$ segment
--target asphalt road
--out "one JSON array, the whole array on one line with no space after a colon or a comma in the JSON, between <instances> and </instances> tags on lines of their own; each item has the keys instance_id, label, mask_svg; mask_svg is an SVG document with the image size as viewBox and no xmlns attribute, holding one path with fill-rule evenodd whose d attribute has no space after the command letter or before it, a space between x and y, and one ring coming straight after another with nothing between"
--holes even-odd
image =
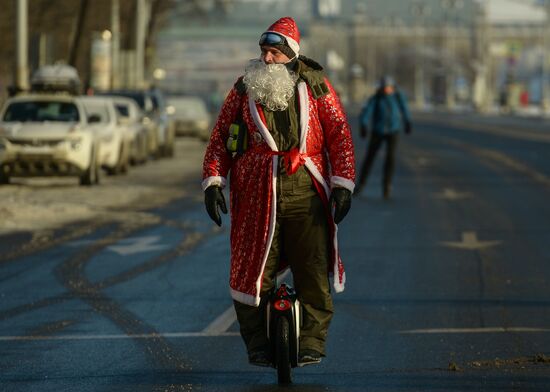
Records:
<instances>
[{"instance_id":1,"label":"asphalt road","mask_svg":"<svg viewBox=\"0 0 550 392\"><path fill-rule=\"evenodd\" d=\"M339 229L343 260L347 270L346 292L335 296L336 313L329 334L328 355L320 365L294 370L294 385L284 388L277 386L275 370L248 366L228 294L228 218L220 230L208 220L201 202L199 171L180 185L197 190L166 202L131 203L125 209L154 219L104 219L54 230L46 242L34 243L26 232L0 236L0 391L272 391L281 389L312 391L550 391L550 128L541 129L514 122L510 125L432 114L418 116L413 135L401 137L393 197L390 201L381 200L381 155L377 161L365 193L354 200L352 210ZM357 138L358 161L362 161L365 142ZM196 152L199 144L190 142L183 147Z\"/></svg>"}]
</instances>

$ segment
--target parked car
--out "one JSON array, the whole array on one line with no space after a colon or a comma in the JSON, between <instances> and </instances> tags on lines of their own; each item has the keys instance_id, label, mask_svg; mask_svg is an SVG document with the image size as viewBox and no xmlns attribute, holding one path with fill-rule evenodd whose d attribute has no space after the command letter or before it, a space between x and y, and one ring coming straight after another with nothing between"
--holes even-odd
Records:
<instances>
[{"instance_id":1,"label":"parked car","mask_svg":"<svg viewBox=\"0 0 550 392\"><path fill-rule=\"evenodd\" d=\"M99 97L81 96L79 99L84 108L90 128L98 137L100 146L99 151L100 151L99 160L101 167L107 171L107 173L113 175L127 172L129 161L129 144L127 140L124 136L124 129L117 121L117 114L114 102L110 97Z\"/></svg>"},{"instance_id":2,"label":"parked car","mask_svg":"<svg viewBox=\"0 0 550 392\"><path fill-rule=\"evenodd\" d=\"M96 95L110 95L126 97L133 99L137 102L144 114L143 120L143 124L150 129L149 148L150 153L155 157L166 156L172 156L174 149L174 130L170 123L170 119L166 111L166 105L162 93L157 89L149 89L147 90L115 90L99 93Z\"/></svg>"},{"instance_id":3,"label":"parked car","mask_svg":"<svg viewBox=\"0 0 550 392\"><path fill-rule=\"evenodd\" d=\"M133 164L143 163L147 160L148 154L148 129L142 122L143 115L138 105L133 99L122 97L113 96L113 100L117 111L117 116L119 124L125 129L125 135L128 140L129 146L129 155L130 163Z\"/></svg>"},{"instance_id":4,"label":"parked car","mask_svg":"<svg viewBox=\"0 0 550 392\"><path fill-rule=\"evenodd\" d=\"M69 95L51 94L17 96L7 100L0 114L0 183L9 183L11 177L66 176L78 176L81 185L91 185L99 182L99 143L94 134L88 127L86 113L79 99Z\"/></svg>"},{"instance_id":5,"label":"parked car","mask_svg":"<svg viewBox=\"0 0 550 392\"><path fill-rule=\"evenodd\" d=\"M210 116L205 103L200 97L186 96L181 97L170 97L168 100L168 111L171 116L174 123L175 133L178 136L190 136L197 137L205 141L209 139L210 131Z\"/></svg>"}]
</instances>

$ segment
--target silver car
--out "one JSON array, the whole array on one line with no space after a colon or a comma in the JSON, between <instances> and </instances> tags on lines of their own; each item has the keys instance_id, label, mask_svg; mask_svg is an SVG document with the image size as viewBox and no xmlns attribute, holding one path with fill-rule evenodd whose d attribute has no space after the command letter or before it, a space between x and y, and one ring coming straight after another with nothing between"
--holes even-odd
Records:
<instances>
[{"instance_id":1,"label":"silver car","mask_svg":"<svg viewBox=\"0 0 550 392\"><path fill-rule=\"evenodd\" d=\"M117 114L114 102L110 97L98 97L82 96L78 98L85 110L89 126L96 135L99 140L100 146L100 153L99 158L101 167L105 169L109 175L113 175L127 172L129 160L129 144L124 135L124 130L117 121Z\"/></svg>"},{"instance_id":2,"label":"silver car","mask_svg":"<svg viewBox=\"0 0 550 392\"><path fill-rule=\"evenodd\" d=\"M138 105L133 99L122 97L112 96L117 112L118 123L123 127L125 136L129 144L129 158L131 164L137 164L146 162L148 155L148 130L142 121L143 115Z\"/></svg>"},{"instance_id":3,"label":"silver car","mask_svg":"<svg viewBox=\"0 0 550 392\"><path fill-rule=\"evenodd\" d=\"M175 134L178 136L191 136L200 138L202 140L208 140L210 133L210 117L205 103L200 97L186 96L180 97L170 97L168 100L168 112L171 116L175 127Z\"/></svg>"}]
</instances>

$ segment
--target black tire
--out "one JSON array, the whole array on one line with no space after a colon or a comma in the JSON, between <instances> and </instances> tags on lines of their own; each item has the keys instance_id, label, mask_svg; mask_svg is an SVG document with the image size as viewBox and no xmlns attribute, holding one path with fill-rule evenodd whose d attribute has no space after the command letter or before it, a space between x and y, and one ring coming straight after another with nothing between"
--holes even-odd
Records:
<instances>
[{"instance_id":1,"label":"black tire","mask_svg":"<svg viewBox=\"0 0 550 392\"><path fill-rule=\"evenodd\" d=\"M115 166L115 167L110 168L110 167L105 168L108 175L118 175L127 173L128 169L128 155L126 151L125 144L121 143L119 150L119 154L118 161Z\"/></svg>"},{"instance_id":2,"label":"black tire","mask_svg":"<svg viewBox=\"0 0 550 392\"><path fill-rule=\"evenodd\" d=\"M8 174L3 173L3 168L0 167L0 184L9 184L10 182L10 178Z\"/></svg>"},{"instance_id":3,"label":"black tire","mask_svg":"<svg viewBox=\"0 0 550 392\"><path fill-rule=\"evenodd\" d=\"M146 135L141 138L140 145L140 158L139 163L144 165L147 161L149 155L148 152L148 146L147 137Z\"/></svg>"},{"instance_id":4,"label":"black tire","mask_svg":"<svg viewBox=\"0 0 550 392\"><path fill-rule=\"evenodd\" d=\"M291 377L290 344L290 337L289 324L287 318L283 317L279 317L277 321L276 340L276 359L275 363L277 368L278 380L279 384L289 384L292 382Z\"/></svg>"},{"instance_id":5,"label":"black tire","mask_svg":"<svg viewBox=\"0 0 550 392\"><path fill-rule=\"evenodd\" d=\"M119 161L118 170L119 173L123 174L127 174L129 169L130 153L129 154L130 147L129 143L124 143L121 147L121 157Z\"/></svg>"},{"instance_id":6,"label":"black tire","mask_svg":"<svg viewBox=\"0 0 550 392\"><path fill-rule=\"evenodd\" d=\"M174 155L175 134L173 126L169 125L167 131L167 138L166 143L164 149L164 156L170 158L174 156Z\"/></svg>"},{"instance_id":7,"label":"black tire","mask_svg":"<svg viewBox=\"0 0 550 392\"><path fill-rule=\"evenodd\" d=\"M156 128L153 135L153 139L150 142L149 151L150 155L154 160L159 159L162 155L161 147L158 143L157 129L156 131Z\"/></svg>"},{"instance_id":8,"label":"black tire","mask_svg":"<svg viewBox=\"0 0 550 392\"><path fill-rule=\"evenodd\" d=\"M97 163L97 158L96 153L94 148L92 148L91 153L91 159L89 167L85 171L79 178L80 185L89 186L99 183L99 169Z\"/></svg>"},{"instance_id":9,"label":"black tire","mask_svg":"<svg viewBox=\"0 0 550 392\"><path fill-rule=\"evenodd\" d=\"M173 157L174 155L174 141L172 140L168 145L164 146L163 156L169 158Z\"/></svg>"}]
</instances>

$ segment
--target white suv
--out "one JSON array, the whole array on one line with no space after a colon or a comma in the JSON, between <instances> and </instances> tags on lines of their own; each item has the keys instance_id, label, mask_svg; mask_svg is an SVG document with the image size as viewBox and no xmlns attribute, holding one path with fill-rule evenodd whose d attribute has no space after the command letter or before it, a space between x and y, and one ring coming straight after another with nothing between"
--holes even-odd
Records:
<instances>
[{"instance_id":1,"label":"white suv","mask_svg":"<svg viewBox=\"0 0 550 392\"><path fill-rule=\"evenodd\" d=\"M90 128L96 135L99 140L100 148L99 160L101 167L105 169L107 173L112 175L127 172L129 161L129 140L124 136L125 131L124 127L117 122L117 112L112 98L106 97L98 97L82 96L78 98L84 107L88 123Z\"/></svg>"},{"instance_id":2,"label":"white suv","mask_svg":"<svg viewBox=\"0 0 550 392\"><path fill-rule=\"evenodd\" d=\"M12 98L7 101L0 113L0 183L9 183L10 177L67 176L78 176L82 185L91 185L99 182L99 143L88 127L85 111L79 100L73 96L61 94L41 94L39 95L25 95Z\"/></svg>"}]
</instances>

